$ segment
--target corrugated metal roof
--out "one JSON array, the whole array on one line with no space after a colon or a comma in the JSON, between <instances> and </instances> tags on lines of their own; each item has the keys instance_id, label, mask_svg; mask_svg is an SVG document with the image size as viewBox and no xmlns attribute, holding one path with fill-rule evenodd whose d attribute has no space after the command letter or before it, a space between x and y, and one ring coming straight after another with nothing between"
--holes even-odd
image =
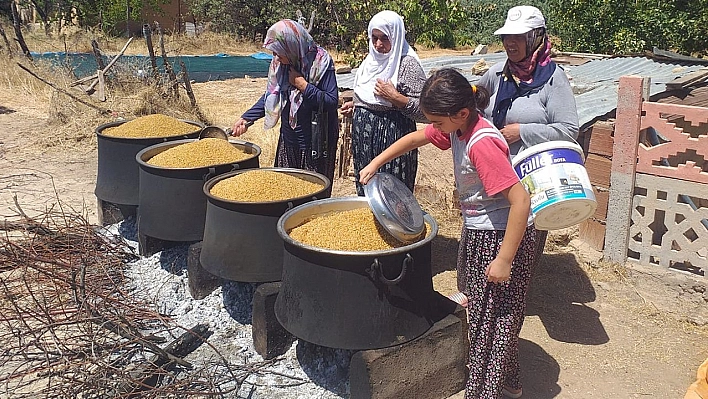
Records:
<instances>
[{"instance_id":1,"label":"corrugated metal roof","mask_svg":"<svg viewBox=\"0 0 708 399\"><path fill-rule=\"evenodd\" d=\"M682 61L656 60L645 57L618 57L616 58L594 59L581 65L562 65L570 79L574 89L581 129L587 127L596 120L613 111L617 104L617 88L620 76L637 75L651 78L650 96L656 95L667 91L666 83L700 69L704 67L705 60L699 61ZM504 62L507 55L503 52L474 56L447 56L422 59L421 64L428 75L431 70L442 67L454 67L460 69L472 84L481 78L471 73L472 66L482 58L490 65L499 62ZM336 75L340 89L352 89L356 68L350 74Z\"/></svg>"},{"instance_id":2,"label":"corrugated metal roof","mask_svg":"<svg viewBox=\"0 0 708 399\"><path fill-rule=\"evenodd\" d=\"M667 91L651 98L651 100L661 103L680 104L682 105L693 106L708 108L708 82L704 82L687 89L680 89Z\"/></svg>"}]
</instances>

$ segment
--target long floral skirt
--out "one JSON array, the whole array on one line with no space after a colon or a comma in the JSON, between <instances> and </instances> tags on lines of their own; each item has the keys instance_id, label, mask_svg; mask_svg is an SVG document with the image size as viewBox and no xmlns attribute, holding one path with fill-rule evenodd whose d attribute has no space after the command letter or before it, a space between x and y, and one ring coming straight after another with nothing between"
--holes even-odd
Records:
<instances>
[{"instance_id":1,"label":"long floral skirt","mask_svg":"<svg viewBox=\"0 0 708 399\"><path fill-rule=\"evenodd\" d=\"M320 158L316 160L312 159L311 151L308 149L301 149L299 146L287 145L283 140L281 136L278 141L274 165L275 167L294 168L317 172L327 177L332 182L334 177L336 146L336 140L334 144L330 143L327 154L331 154L326 158ZM331 196L331 185L325 194L326 198Z\"/></svg>"},{"instance_id":2,"label":"long floral skirt","mask_svg":"<svg viewBox=\"0 0 708 399\"><path fill-rule=\"evenodd\" d=\"M526 293L530 282L532 265L535 254L535 237L536 231L532 226L527 228L512 264L510 281L505 283L490 283L485 276L485 269L497 255L505 234L505 230L472 230L463 228L458 255L458 265L464 265L466 286L464 292L468 298L468 316L470 348L468 361L469 373L465 395L465 399L498 399L502 397L502 387L521 389L518 338L524 318Z\"/></svg>"},{"instance_id":3,"label":"long floral skirt","mask_svg":"<svg viewBox=\"0 0 708 399\"><path fill-rule=\"evenodd\" d=\"M371 160L382 152L397 140L407 134L416 130L416 123L398 111L372 111L362 107L355 107L352 124L352 151L354 167L356 174L356 189L359 196L364 196L363 186L359 182L359 171L365 167ZM380 172L387 172L395 176L404 183L412 192L414 188L418 163L418 150L415 149L389 162L379 169Z\"/></svg>"}]
</instances>

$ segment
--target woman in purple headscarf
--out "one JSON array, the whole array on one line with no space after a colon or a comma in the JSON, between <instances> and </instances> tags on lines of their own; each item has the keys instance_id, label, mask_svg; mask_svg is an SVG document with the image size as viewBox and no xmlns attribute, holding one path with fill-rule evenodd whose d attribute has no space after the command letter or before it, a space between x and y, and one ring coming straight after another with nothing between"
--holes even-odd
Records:
<instances>
[{"instance_id":1,"label":"woman in purple headscarf","mask_svg":"<svg viewBox=\"0 0 708 399\"><path fill-rule=\"evenodd\" d=\"M280 121L280 132L275 159L275 167L288 167L314 171L333 179L339 125L337 112L338 100L338 92L333 60L326 50L316 44L311 36L303 26L295 21L286 19L278 22L269 28L263 46L274 54L269 69L266 92L233 126L234 135L239 136L247 131L248 127L253 121L265 117L264 125L266 129L273 128ZM320 110L320 104L328 119L320 122L327 125L327 137L313 140L312 115ZM325 148L313 148L320 143L327 143Z\"/></svg>"}]
</instances>

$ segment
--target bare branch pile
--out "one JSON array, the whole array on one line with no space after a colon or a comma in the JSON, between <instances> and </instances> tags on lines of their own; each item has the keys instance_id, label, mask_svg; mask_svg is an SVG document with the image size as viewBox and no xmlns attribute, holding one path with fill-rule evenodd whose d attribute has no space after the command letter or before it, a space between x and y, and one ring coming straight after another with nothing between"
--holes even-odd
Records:
<instances>
[{"instance_id":1,"label":"bare branch pile","mask_svg":"<svg viewBox=\"0 0 708 399\"><path fill-rule=\"evenodd\" d=\"M42 217L29 218L20 210L20 218L0 223L0 387L0 392L11 393L13 397L51 398L142 397L150 398L191 397L221 397L235 394L248 376L255 373L262 374L270 362L230 365L214 347L207 343L214 353L198 366L182 359L204 343L209 335L207 326L201 324L189 329L176 326L165 316L157 313L126 290L126 262L137 259L132 250L124 241L87 222L82 216L49 210ZM168 345L161 347L163 332L181 329L185 332Z\"/></svg>"}]
</instances>

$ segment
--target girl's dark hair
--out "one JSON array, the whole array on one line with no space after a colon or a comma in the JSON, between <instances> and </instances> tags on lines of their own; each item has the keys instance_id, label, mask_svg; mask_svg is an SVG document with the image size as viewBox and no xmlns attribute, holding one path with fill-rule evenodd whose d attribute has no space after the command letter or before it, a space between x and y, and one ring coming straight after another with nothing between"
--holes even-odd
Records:
<instances>
[{"instance_id":1,"label":"girl's dark hair","mask_svg":"<svg viewBox=\"0 0 708 399\"><path fill-rule=\"evenodd\" d=\"M475 121L477 117L477 110L482 111L489 105L490 98L489 93L485 88L478 86L473 87L465 77L454 68L444 68L436 70L432 73L423 86L420 98L420 109L426 113L433 115L447 116L455 114L464 108L470 109L473 113Z\"/></svg>"}]
</instances>

